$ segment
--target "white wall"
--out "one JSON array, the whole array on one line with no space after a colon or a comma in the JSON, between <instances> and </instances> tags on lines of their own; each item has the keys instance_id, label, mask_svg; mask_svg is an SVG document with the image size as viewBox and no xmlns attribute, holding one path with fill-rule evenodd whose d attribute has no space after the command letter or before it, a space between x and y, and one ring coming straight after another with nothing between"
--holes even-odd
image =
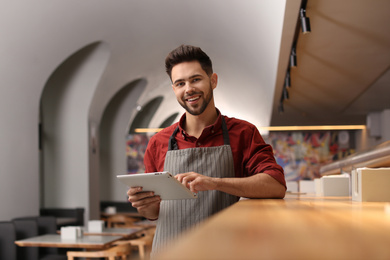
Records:
<instances>
[{"instance_id":1,"label":"white wall","mask_svg":"<svg viewBox=\"0 0 390 260\"><path fill-rule=\"evenodd\" d=\"M25 1L1 0L0 29L2 36L0 43L0 179L0 221L20 216L38 214L40 206L40 188L38 137L39 106L43 88L55 69L75 52L94 42L105 42L110 50L110 57L101 77L84 85L84 79L75 74L70 85L83 87L67 87L65 94L70 95L57 100L65 103L66 109L60 111L60 129L54 135L61 135L67 153L72 150L74 154L63 155L63 148L56 150L55 154L45 154L43 164L50 164L50 156L58 158L58 164L44 166L55 169L56 177L44 182L44 204L61 207L91 204L91 200L98 201L96 189L99 173L95 163L88 162L90 125L98 126L105 108L115 93L129 82L139 78L145 78L150 82L166 77L163 62L166 55L173 48L183 43L198 45L211 54L221 81L216 96L220 110L228 112L237 101L245 100L247 105L233 108L235 115L259 125L267 125L270 118L275 79L280 42L285 0L261 1L229 1L228 6L224 0L174 1L117 1L89 0L47 1L43 0ZM147 92L165 83L160 80L160 84L147 85ZM94 67L93 60L85 69ZM148 101L148 96L141 96L142 101ZM187 10L178 13L173 10ZM236 91L245 88L249 91ZM264 22L271 26L264 27ZM93 170L92 174L84 173Z\"/></svg>"},{"instance_id":2,"label":"white wall","mask_svg":"<svg viewBox=\"0 0 390 260\"><path fill-rule=\"evenodd\" d=\"M38 214L39 210L39 176L38 171L39 167L38 148L38 133L39 89L35 88L27 88L28 84L21 84L22 81L32 82L36 81L45 84L41 79L30 76L22 77L18 72L16 76L9 68L14 68L15 64L9 63L6 67L0 60L0 74L10 73L12 77L6 77L0 76L2 80L2 84L0 84L0 177L0 220L7 220L13 217Z\"/></svg>"},{"instance_id":3,"label":"white wall","mask_svg":"<svg viewBox=\"0 0 390 260\"><path fill-rule=\"evenodd\" d=\"M68 208L81 207L85 209L85 213L87 220L89 215L89 190L85 187L89 187L88 132L88 114L93 95L100 79L106 67L109 57L109 47L104 42L87 46L69 58L52 74L46 85L42 95L42 126L43 157L42 172L44 179L43 207L64 207Z\"/></svg>"},{"instance_id":4,"label":"white wall","mask_svg":"<svg viewBox=\"0 0 390 260\"><path fill-rule=\"evenodd\" d=\"M137 101L145 89L148 82L144 79L140 79L127 85L115 95L106 108L101 121L100 128L100 158L99 162L100 168L100 188L99 192L101 201L125 201L127 188L116 179L116 175L127 173L126 152L126 140L128 124L133 112L137 105Z\"/></svg>"}]
</instances>

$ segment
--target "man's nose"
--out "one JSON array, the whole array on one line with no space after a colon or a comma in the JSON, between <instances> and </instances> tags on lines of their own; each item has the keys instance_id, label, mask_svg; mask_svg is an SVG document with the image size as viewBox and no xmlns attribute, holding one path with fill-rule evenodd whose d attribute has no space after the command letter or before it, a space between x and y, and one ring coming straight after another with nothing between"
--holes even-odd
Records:
<instances>
[{"instance_id":1,"label":"man's nose","mask_svg":"<svg viewBox=\"0 0 390 260\"><path fill-rule=\"evenodd\" d=\"M194 87L193 86L190 82L186 82L185 89L186 87L186 92L188 93L189 92L193 92L194 91Z\"/></svg>"}]
</instances>

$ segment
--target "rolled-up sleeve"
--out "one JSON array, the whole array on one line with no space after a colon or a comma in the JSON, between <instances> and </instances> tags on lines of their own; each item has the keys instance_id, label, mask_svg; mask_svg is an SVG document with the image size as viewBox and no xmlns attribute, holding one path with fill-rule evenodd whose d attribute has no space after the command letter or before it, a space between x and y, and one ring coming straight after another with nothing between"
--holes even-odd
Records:
<instances>
[{"instance_id":1,"label":"rolled-up sleeve","mask_svg":"<svg viewBox=\"0 0 390 260\"><path fill-rule=\"evenodd\" d=\"M245 167L247 172L251 175L259 173L264 173L268 174L280 183L286 187L286 183L283 168L276 163L274 156L272 147L268 144L266 144L257 129L254 129L247 151L247 160Z\"/></svg>"}]
</instances>

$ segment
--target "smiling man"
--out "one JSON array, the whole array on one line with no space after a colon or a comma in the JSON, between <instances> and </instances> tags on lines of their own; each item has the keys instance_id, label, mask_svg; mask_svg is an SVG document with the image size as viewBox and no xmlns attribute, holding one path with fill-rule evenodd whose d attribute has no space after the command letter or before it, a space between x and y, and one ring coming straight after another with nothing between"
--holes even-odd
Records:
<instances>
[{"instance_id":1,"label":"smiling man","mask_svg":"<svg viewBox=\"0 0 390 260\"><path fill-rule=\"evenodd\" d=\"M275 162L272 147L265 143L258 130L253 124L239 119L223 116L215 106L213 94L213 90L217 87L218 77L213 71L211 59L198 47L186 45L182 45L170 52L165 61L167 74L171 77L173 90L179 103L186 111L178 122L154 135L149 142L144 161L146 172L168 171L192 191L198 193L198 199L192 200L177 200L163 201L151 191L142 193L142 187L132 187L128 191L129 200L142 216L152 220L157 220L157 228L153 243L153 253L168 245L171 240L176 238L185 230L194 226L210 216L238 201L240 197L253 198L281 198L285 196L286 186L283 169Z\"/></svg>"},{"instance_id":2,"label":"smiling man","mask_svg":"<svg viewBox=\"0 0 390 260\"><path fill-rule=\"evenodd\" d=\"M172 86L180 105L189 113L194 116L201 115L207 107L212 108L213 105L208 106L210 102L214 102L213 97L213 90L217 84L217 75L215 74L208 75L203 70L199 62L195 61L188 62L184 62L178 66L175 66L172 72L172 78L175 79Z\"/></svg>"}]
</instances>

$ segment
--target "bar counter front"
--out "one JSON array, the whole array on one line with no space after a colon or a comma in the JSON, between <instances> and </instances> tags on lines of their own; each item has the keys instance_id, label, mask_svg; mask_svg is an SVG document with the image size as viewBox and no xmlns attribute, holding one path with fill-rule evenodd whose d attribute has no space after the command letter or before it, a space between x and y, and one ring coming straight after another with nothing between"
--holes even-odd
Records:
<instances>
[{"instance_id":1,"label":"bar counter front","mask_svg":"<svg viewBox=\"0 0 390 260\"><path fill-rule=\"evenodd\" d=\"M197 227L184 233L182 237L178 239L165 251L156 257L160 260L170 260L237 259L247 260L256 259L376 259L390 259L390 204L386 202L360 202L352 201L350 197L317 197L313 195L287 194L284 199L244 199L208 219Z\"/></svg>"}]
</instances>

